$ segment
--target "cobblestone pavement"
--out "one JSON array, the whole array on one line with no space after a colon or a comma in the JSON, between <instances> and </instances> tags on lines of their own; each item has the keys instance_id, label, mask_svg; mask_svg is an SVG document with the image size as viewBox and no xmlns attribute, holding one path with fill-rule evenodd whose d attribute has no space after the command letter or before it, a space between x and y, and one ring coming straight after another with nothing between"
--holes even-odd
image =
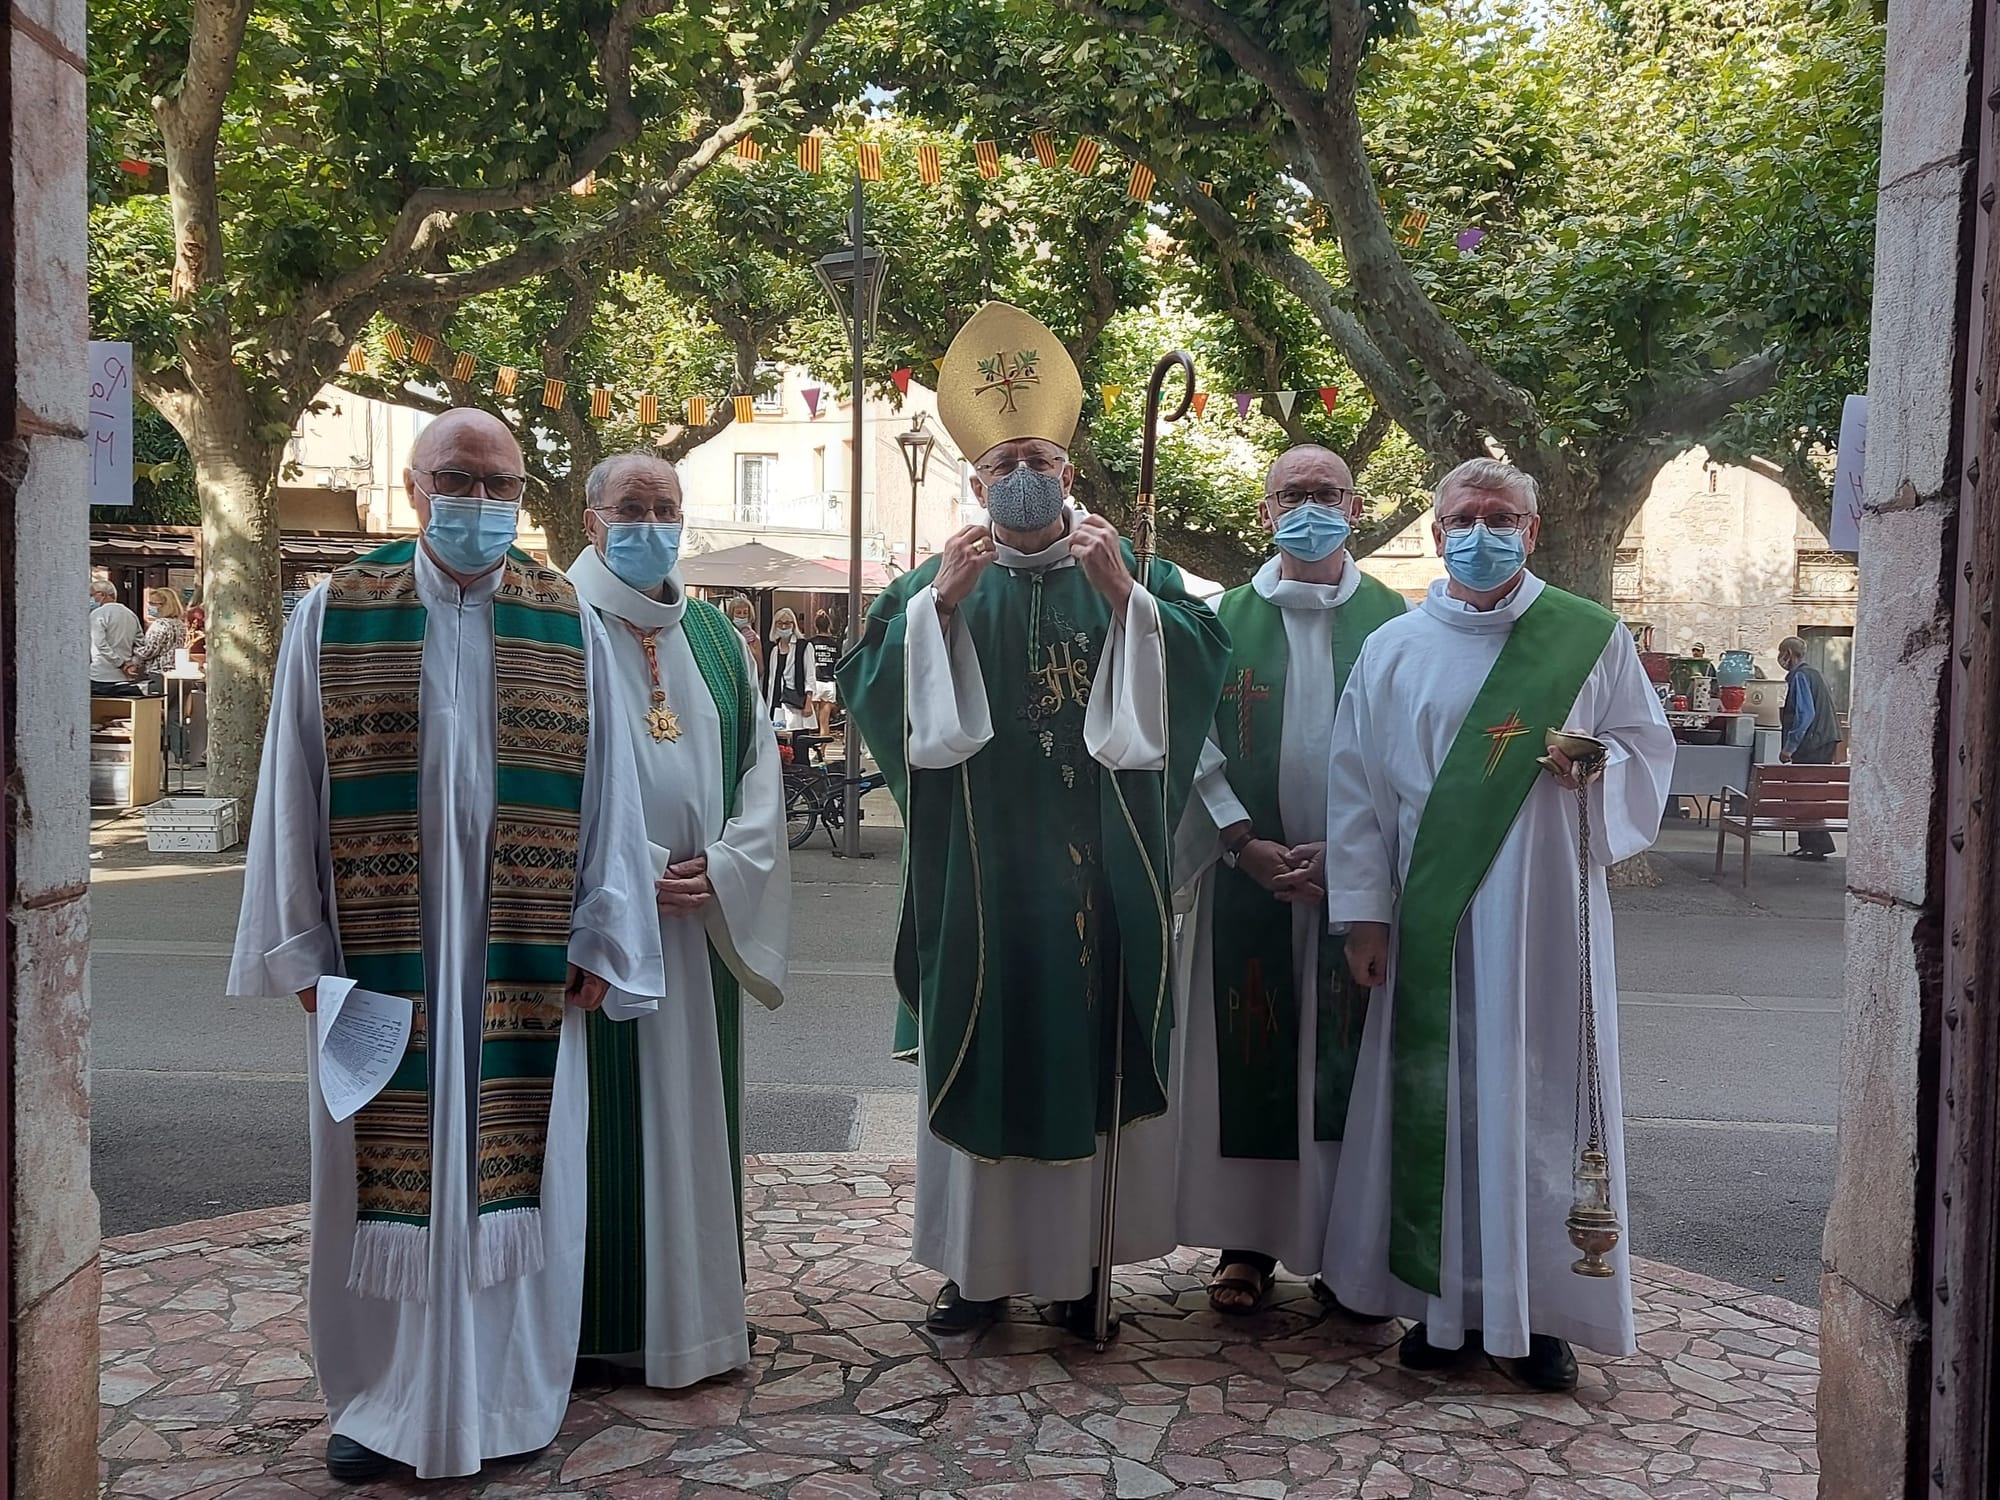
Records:
<instances>
[{"instance_id":1,"label":"cobblestone pavement","mask_svg":"<svg viewBox=\"0 0 2000 1500\"><path fill-rule=\"evenodd\" d=\"M1533 1396L1487 1370L1446 1379L1410 1375L1394 1363L1394 1330L1330 1322L1296 1281L1254 1319L1222 1319L1209 1312L1192 1254L1120 1271L1123 1336L1102 1356L1039 1321L1028 1303L978 1339L934 1339L917 1326L939 1278L907 1261L912 1172L908 1163L789 1158L750 1164L750 1305L759 1351L749 1371L674 1396L640 1388L580 1390L556 1443L533 1459L462 1481L382 1482L357 1492L332 1484L321 1466L326 1427L309 1366L304 1314L305 1220L298 1207L251 1213L106 1242L101 1442L106 1496L163 1500L295 1500L326 1495L641 1500L763 1495L828 1500L906 1493L928 1500L1144 1500L1163 1495L1436 1500L1495 1495L1530 1500L1670 1500L1763 1495L1812 1500L1817 1315L1790 1303L1651 1264L1637 1278L1642 1354L1615 1363L1586 1356L1575 1397Z\"/></svg>"}]
</instances>

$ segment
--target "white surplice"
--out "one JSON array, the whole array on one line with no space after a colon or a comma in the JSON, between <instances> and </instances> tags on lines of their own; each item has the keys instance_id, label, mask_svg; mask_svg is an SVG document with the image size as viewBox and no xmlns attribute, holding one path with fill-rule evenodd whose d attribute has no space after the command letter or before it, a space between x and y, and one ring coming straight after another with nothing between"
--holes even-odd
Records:
<instances>
[{"instance_id":1,"label":"white surplice","mask_svg":"<svg viewBox=\"0 0 2000 1500\"><path fill-rule=\"evenodd\" d=\"M1614 1356L1633 1352L1634 1334L1627 1244L1615 1251L1611 1279L1580 1278L1564 1224L1574 1193L1578 1021L1577 824L1575 795L1544 773L1531 789L1459 927L1455 949L1440 1295L1431 1297L1390 1272L1393 955L1388 984L1373 995L1330 1218L1322 1274L1347 1306L1422 1320L1433 1346L1456 1349L1473 1328L1495 1356L1525 1357L1530 1334L1552 1335ZM1368 639L1342 699L1331 758L1328 839L1343 857L1329 863L1329 913L1335 922L1389 922L1435 777L1515 622L1544 588L1529 574L1496 609L1482 613L1450 597L1439 581L1420 608L1380 628ZM1673 760L1673 738L1628 632L1619 626L1587 677L1563 726L1608 743L1606 774L1590 788L1592 961L1614 1207L1627 1228L1614 954L1605 869L1646 849L1657 837Z\"/></svg>"},{"instance_id":2,"label":"white surplice","mask_svg":"<svg viewBox=\"0 0 2000 1500\"><path fill-rule=\"evenodd\" d=\"M421 897L433 1121L428 1293L423 1301L374 1300L349 1290L356 1207L354 1121L334 1122L321 1101L310 1017L306 1018L313 1192L309 1313L314 1362L335 1431L434 1478L472 1474L488 1459L536 1450L554 1439L567 1405L579 1334L584 1247L587 1086L581 1011L565 1016L555 1080L541 1199L543 1269L477 1290L472 1279L476 1186L471 1172L486 962L488 875L495 817L496 749L493 612L499 569L462 590L418 548L415 583L426 613L419 706ZM299 602L282 643L246 865L243 903L227 993L234 997L289 996L342 969L333 900L319 660L326 585ZM592 714L582 793L578 881L568 958L608 981L629 1013L660 996L659 929L629 741L615 722L607 646L600 623L586 610L581 614Z\"/></svg>"},{"instance_id":3,"label":"white surplice","mask_svg":"<svg viewBox=\"0 0 2000 1500\"><path fill-rule=\"evenodd\" d=\"M749 1363L733 1176L708 948L711 941L746 992L771 1009L781 1003L786 976L790 907L790 871L778 750L767 715L754 713L751 743L743 748L740 805L732 818L724 801L720 727L716 706L681 627L687 600L676 573L663 603L629 588L589 549L568 570L581 598L601 612L609 641L618 713L634 754L653 871L705 854L715 897L703 917L660 916L666 1001L638 1019L646 1261L645 1374L648 1385L675 1389ZM658 634L655 645L663 689L682 730L677 740L655 741L645 725L653 688L642 644L623 622ZM741 654L754 691L755 671L745 647Z\"/></svg>"},{"instance_id":4,"label":"white surplice","mask_svg":"<svg viewBox=\"0 0 2000 1500\"><path fill-rule=\"evenodd\" d=\"M1221 1153L1213 978L1213 888L1223 830L1249 818L1229 783L1226 762L1211 742L1177 835L1176 883L1202 878L1176 954L1186 998L1173 1064L1179 1123L1178 1235L1182 1244L1271 1254L1300 1276L1318 1271L1340 1144L1314 1141L1317 1009L1313 986L1325 917L1316 902L1292 906L1292 959L1300 984L1298 1059L1298 1160L1224 1158ZM1256 573L1251 586L1282 611L1288 651L1278 785L1282 838L1294 847L1326 837L1327 766L1337 706L1332 659L1335 611L1358 591L1363 577L1350 558L1335 585L1283 579L1275 556Z\"/></svg>"},{"instance_id":5,"label":"white surplice","mask_svg":"<svg viewBox=\"0 0 2000 1500\"><path fill-rule=\"evenodd\" d=\"M917 1173L913 1258L951 1278L970 1301L1017 1295L1046 1300L1074 1300L1088 1296L1098 1253L1104 1152L1101 1143L1090 1163L979 1162L930 1132L928 1100L918 1090ZM911 597L906 624L910 764L915 769L942 770L961 765L993 738L993 728L977 647L960 617L942 627L934 588ZM1085 749L1107 770L1161 771L1166 762L1165 654L1157 603L1145 589L1134 588L1125 614L1111 622L1085 712ZM1123 1128L1113 1264L1131 1264L1169 1253L1176 1245L1173 1209L1174 1125L1171 1108L1165 1115ZM1020 574L1075 566L1068 534L1043 551L1027 555L996 541L996 566Z\"/></svg>"}]
</instances>

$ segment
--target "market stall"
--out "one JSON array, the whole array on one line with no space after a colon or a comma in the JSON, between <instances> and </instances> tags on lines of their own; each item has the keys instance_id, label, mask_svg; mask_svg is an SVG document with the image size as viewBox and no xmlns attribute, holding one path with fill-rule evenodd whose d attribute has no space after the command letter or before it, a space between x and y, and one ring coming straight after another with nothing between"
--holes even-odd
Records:
<instances>
[{"instance_id":1,"label":"market stall","mask_svg":"<svg viewBox=\"0 0 2000 1500\"><path fill-rule=\"evenodd\" d=\"M1746 786L1751 765L1777 759L1777 717L1783 687L1752 676L1755 669L1750 652L1729 650L1717 661L1700 654L1679 658L1656 652L1641 652L1642 664L1659 695L1677 746L1669 788L1670 798L1699 801L1705 822L1712 802L1724 786Z\"/></svg>"}]
</instances>

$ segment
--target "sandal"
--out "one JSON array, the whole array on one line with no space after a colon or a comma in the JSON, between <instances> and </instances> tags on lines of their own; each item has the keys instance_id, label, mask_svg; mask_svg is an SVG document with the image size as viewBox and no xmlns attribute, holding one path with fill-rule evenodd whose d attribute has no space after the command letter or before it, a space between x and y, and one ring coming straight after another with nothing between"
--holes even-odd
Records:
<instances>
[{"instance_id":1,"label":"sandal","mask_svg":"<svg viewBox=\"0 0 2000 1500\"><path fill-rule=\"evenodd\" d=\"M1231 1261L1219 1267L1207 1288L1210 1305L1218 1313L1229 1316L1249 1316L1262 1307L1272 1288L1274 1277L1240 1261ZM1233 1293L1249 1300L1241 1302L1225 1302L1218 1299L1218 1293ZM1249 1276L1224 1274L1233 1268L1250 1272Z\"/></svg>"}]
</instances>

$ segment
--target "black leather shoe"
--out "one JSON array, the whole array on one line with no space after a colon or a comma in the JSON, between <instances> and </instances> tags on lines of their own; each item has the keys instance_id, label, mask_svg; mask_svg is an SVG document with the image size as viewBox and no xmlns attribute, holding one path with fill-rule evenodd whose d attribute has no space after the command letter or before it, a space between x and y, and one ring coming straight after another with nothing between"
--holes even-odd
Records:
<instances>
[{"instance_id":1,"label":"black leather shoe","mask_svg":"<svg viewBox=\"0 0 2000 1500\"><path fill-rule=\"evenodd\" d=\"M1514 1375L1524 1384L1537 1391L1559 1393L1575 1391L1579 1380L1578 1366L1571 1347L1562 1340L1546 1335L1531 1335L1529 1354L1523 1359L1512 1362Z\"/></svg>"},{"instance_id":2,"label":"black leather shoe","mask_svg":"<svg viewBox=\"0 0 2000 1500\"><path fill-rule=\"evenodd\" d=\"M942 1336L951 1336L969 1333L990 1323L998 1317L1005 1299L977 1301L963 1298L955 1281L946 1281L931 1305L925 1321L926 1330Z\"/></svg>"},{"instance_id":3,"label":"black leather shoe","mask_svg":"<svg viewBox=\"0 0 2000 1500\"><path fill-rule=\"evenodd\" d=\"M330 1476L337 1481L353 1485L367 1483L386 1474L394 1467L393 1460L344 1435L334 1434L329 1439L326 1451L326 1467Z\"/></svg>"},{"instance_id":4,"label":"black leather shoe","mask_svg":"<svg viewBox=\"0 0 2000 1500\"><path fill-rule=\"evenodd\" d=\"M1418 1322L1410 1328L1399 1345L1399 1361L1404 1369L1429 1373L1450 1370L1483 1351L1483 1341L1477 1330L1467 1330L1464 1347L1455 1350L1438 1348L1429 1342L1425 1325Z\"/></svg>"},{"instance_id":5,"label":"black leather shoe","mask_svg":"<svg viewBox=\"0 0 2000 1500\"><path fill-rule=\"evenodd\" d=\"M1308 1289L1313 1297L1333 1316L1357 1325L1372 1325L1391 1321L1390 1315L1365 1313L1349 1307L1341 1301L1328 1284L1320 1276L1313 1276L1308 1283Z\"/></svg>"},{"instance_id":6,"label":"black leather shoe","mask_svg":"<svg viewBox=\"0 0 2000 1500\"><path fill-rule=\"evenodd\" d=\"M1091 1292L1086 1297L1057 1304L1055 1310L1062 1325L1069 1333L1081 1340L1095 1343L1096 1333L1097 1297L1105 1294L1094 1273ZM1120 1319L1114 1309L1107 1323L1107 1337L1116 1337L1120 1327Z\"/></svg>"}]
</instances>

